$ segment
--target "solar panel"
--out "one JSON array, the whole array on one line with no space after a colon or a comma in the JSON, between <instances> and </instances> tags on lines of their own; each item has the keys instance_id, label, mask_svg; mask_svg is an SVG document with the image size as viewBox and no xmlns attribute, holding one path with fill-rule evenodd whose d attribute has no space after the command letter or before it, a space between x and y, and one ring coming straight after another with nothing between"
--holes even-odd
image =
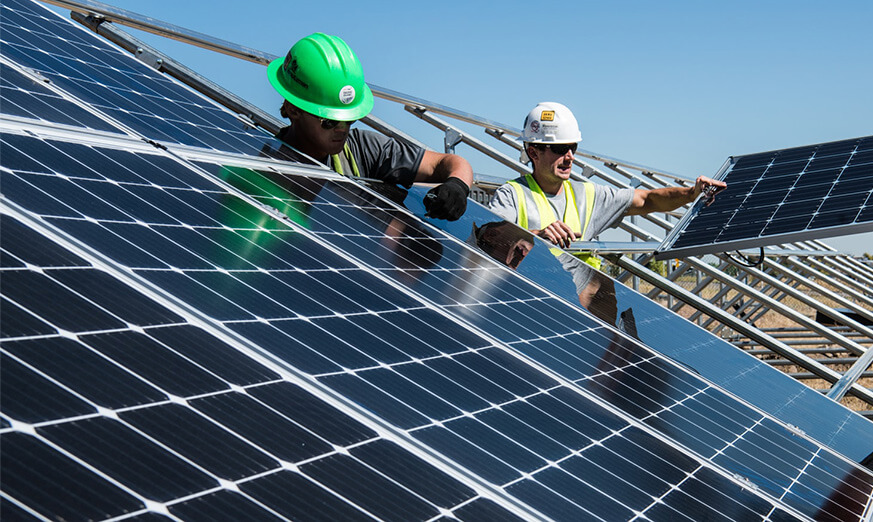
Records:
<instances>
[{"instance_id":1,"label":"solar panel","mask_svg":"<svg viewBox=\"0 0 873 522\"><path fill-rule=\"evenodd\" d=\"M51 517L100 519L137 516L150 511L190 518L216 516L264 519L305 516L309 505L318 504L324 518L401 518L406 514L425 520L447 510L482 510L500 518L513 516L459 481L398 446L282 375L282 371L251 357L4 213L2 257L3 298L2 347L2 487L4 519L18 508ZM369 490L358 482L334 480L351 472L371 486ZM384 503L373 491L394 497L395 503Z\"/></svg>"},{"instance_id":2,"label":"solar panel","mask_svg":"<svg viewBox=\"0 0 873 522\"><path fill-rule=\"evenodd\" d=\"M105 121L94 121L93 117L81 120L80 125L104 130L108 124L160 143L178 144L246 154L257 154L266 144L278 149L279 142L228 111L134 59L120 49L62 18L37 3L20 0L11 0L0 5L0 40L4 56L19 66L33 71L48 85L57 88L102 114ZM47 87L29 85L20 79L17 84L20 98L28 94L39 97ZM59 123L69 123L69 117L62 114L51 116L44 111L41 116ZM4 103L3 113L14 113L12 104L8 109ZM27 110L39 110L29 105ZM17 105L18 98L11 102Z\"/></svg>"},{"instance_id":3,"label":"solar panel","mask_svg":"<svg viewBox=\"0 0 873 522\"><path fill-rule=\"evenodd\" d=\"M306 229L264 219L261 208L240 205L239 198L200 178L180 163L161 176L177 180L169 186L139 186L93 164L77 173L67 168L69 157L104 155L133 171L143 162L154 167L160 154L64 142L68 155L40 154L39 161L54 174L4 168L5 197L57 233L138 276L130 284L155 293L236 338L255 344L262 354L357 405L416 447L426 447L533 512L551 516L631 517L636 512L707 512L714 507L736 519L817 512L843 477L862 472L861 491L869 491L864 472L743 405L519 279L478 296L462 291L458 277L476 285L494 266L472 273L458 263L470 255L464 248L356 186L337 180L285 176L293 195L283 203L306 211ZM50 269L33 266L4 274L4 293L13 304L66 334L4 340L4 352L11 359L95 404L94 420L84 413L27 424L63 434L49 440L102 476L117 477L113 459L103 463L88 444L66 433L73 424L108 445L127 447L142 437L238 488L282 516L296 515L303 499L278 501L268 491L294 484L266 443L237 431L264 422L236 389L163 352L179 340L143 338L137 314L125 321L74 301L82 294L107 285L90 284L96 275L52 276L51 280L74 280L76 292L65 292L42 280ZM328 457L313 479L338 498L383 519L393 515L365 502L374 496L349 493L339 470L367 475L351 463L334 469ZM54 463L59 457L21 435L33 430L3 408L11 424L3 448ZM131 215L136 206L111 204L129 186L145 204L163 210L149 223ZM19 473L3 491L32 508L38 493L26 489L27 476ZM764 493L743 493L728 471L766 477ZM57 148L59 141L4 135L22 151ZM121 483L138 494L114 497L113 506L155 496L125 476ZM169 506L210 489L198 483L160 498ZM700 505L679 483L708 492L710 506ZM157 314L155 331L163 333L181 321ZM857 501L840 507L848 513L863 512ZM225 404L206 415L197 404ZM636 478L645 459L645 468L657 478ZM511 348L540 363L540 368L513 354ZM107 308L109 300L86 295L88 300ZM233 421L238 415L253 415L252 422ZM47 184L60 175L64 185ZM111 286L106 295L123 295ZM639 451L643 460L626 458ZM603 469L603 481L591 478ZM94 375L104 375L109 389ZM52 307L60 299L70 306ZM210 170L227 169L215 162Z\"/></svg>"},{"instance_id":4,"label":"solar panel","mask_svg":"<svg viewBox=\"0 0 873 522\"><path fill-rule=\"evenodd\" d=\"M740 156L731 157L718 175L728 186L709 207L701 199L676 226L659 248L659 257L695 255L871 231L873 227L873 136Z\"/></svg>"},{"instance_id":5,"label":"solar panel","mask_svg":"<svg viewBox=\"0 0 873 522\"><path fill-rule=\"evenodd\" d=\"M130 518L168 514L183 518L482 519L543 518L600 519L860 519L869 508L873 479L869 472L742 402L541 287L533 285L370 190L349 181L263 159L154 148L133 138L78 136L35 121L25 132L4 116L0 168L3 176L2 295L1 492L4 517L35 513L48 518Z\"/></svg>"},{"instance_id":6,"label":"solar panel","mask_svg":"<svg viewBox=\"0 0 873 522\"><path fill-rule=\"evenodd\" d=\"M72 102L63 98L46 87L40 84L4 63L0 63L0 88L4 102L2 113L28 118L109 132L120 132L104 120Z\"/></svg>"},{"instance_id":7,"label":"solar panel","mask_svg":"<svg viewBox=\"0 0 873 522\"><path fill-rule=\"evenodd\" d=\"M768 413L802 430L808 435L859 462L873 453L873 424L805 385L740 350L728 342L677 315L663 306L594 270L584 263L576 263L571 268L556 260L545 244L532 243L507 261L507 253L516 249L521 236L491 213L477 206L471 206L459 222L431 221L446 232L461 240L474 239L476 230L491 228L501 232L489 235L489 242L498 244L497 249L478 240L480 247L503 263L513 266L515 271L571 303L579 304L580 285L594 278L599 288L587 309L608 323L618 326L652 348ZM404 202L417 216L424 216L425 211L421 202L427 188L414 187Z\"/></svg>"}]
</instances>

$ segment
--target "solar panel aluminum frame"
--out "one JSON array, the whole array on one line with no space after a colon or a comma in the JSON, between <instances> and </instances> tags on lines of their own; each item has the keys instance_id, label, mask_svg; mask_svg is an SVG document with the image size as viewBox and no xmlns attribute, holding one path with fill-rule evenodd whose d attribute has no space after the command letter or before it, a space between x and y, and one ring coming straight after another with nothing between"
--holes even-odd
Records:
<instances>
[{"instance_id":1,"label":"solar panel aluminum frame","mask_svg":"<svg viewBox=\"0 0 873 522\"><path fill-rule=\"evenodd\" d=\"M670 250L670 248L690 221L696 217L705 204L705 198L699 197L692 206L679 220L668 233L664 239L654 251L654 258L658 260L678 258L684 255L679 250ZM712 178L717 181L722 181L730 169L737 161L736 157L730 156L723 164ZM707 253L702 251L696 251L685 255L697 255ZM714 249L713 252L718 252L718 249Z\"/></svg>"}]
</instances>

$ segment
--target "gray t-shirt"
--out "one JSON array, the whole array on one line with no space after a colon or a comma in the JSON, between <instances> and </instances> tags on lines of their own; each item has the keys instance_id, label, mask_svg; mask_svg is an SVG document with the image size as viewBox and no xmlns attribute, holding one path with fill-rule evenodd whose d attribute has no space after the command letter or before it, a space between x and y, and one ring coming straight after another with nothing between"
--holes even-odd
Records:
<instances>
[{"instance_id":1,"label":"gray t-shirt","mask_svg":"<svg viewBox=\"0 0 873 522\"><path fill-rule=\"evenodd\" d=\"M617 225L632 203L634 192L633 188L616 189L611 187L591 183L595 190L594 205L590 221L582 240L591 240L607 229ZM507 183L497 189L489 204L489 209L509 222L518 223L518 204L516 190ZM525 177L522 176L513 180L520 184L525 191L528 220L528 228L532 230L542 229L536 205L531 198ZM582 182L571 180L579 213L579 222L584 225L586 209L585 189ZM545 195L555 214L556 219L562 220L566 205L566 197L563 190L558 195Z\"/></svg>"},{"instance_id":2,"label":"gray t-shirt","mask_svg":"<svg viewBox=\"0 0 873 522\"><path fill-rule=\"evenodd\" d=\"M401 185L408 188L412 186L424 155L425 149L406 142L387 137L379 133L353 128L349 132L348 143L355 159L361 176ZM281 159L311 164L312 162L284 145L278 153L268 154ZM281 140L291 127L285 127L275 136Z\"/></svg>"}]
</instances>

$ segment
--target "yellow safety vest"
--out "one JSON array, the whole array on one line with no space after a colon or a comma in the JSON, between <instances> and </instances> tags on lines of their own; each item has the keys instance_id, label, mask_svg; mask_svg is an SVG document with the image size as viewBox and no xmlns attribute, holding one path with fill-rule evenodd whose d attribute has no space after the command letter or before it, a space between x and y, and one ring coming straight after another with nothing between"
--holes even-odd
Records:
<instances>
[{"instance_id":1,"label":"yellow safety vest","mask_svg":"<svg viewBox=\"0 0 873 522\"><path fill-rule=\"evenodd\" d=\"M562 184L565 197L565 208L563 221L579 238L584 238L584 233L587 229L592 214L594 203L594 188L590 182L582 182L586 203L584 225L580 223L578 208L576 204L576 195L570 182L566 179ZM540 221L540 228L543 229L558 220L543 191L531 174L526 174L525 179L530 190L537 209ZM513 180L508 183L516 192L518 203L518 213L517 224L523 228L528 229L528 215L526 205L526 198L521 184ZM572 254L596 269L601 269L601 260L590 253L577 252ZM565 251L558 248L550 248L551 252L557 257Z\"/></svg>"},{"instance_id":2,"label":"yellow safety vest","mask_svg":"<svg viewBox=\"0 0 873 522\"><path fill-rule=\"evenodd\" d=\"M343 166L343 159L345 159L347 165L351 168L353 176L359 177L360 175L358 167L350 148L348 142L344 143L343 156L342 158L338 153L330 156L333 168L335 172L341 175L346 175Z\"/></svg>"}]
</instances>

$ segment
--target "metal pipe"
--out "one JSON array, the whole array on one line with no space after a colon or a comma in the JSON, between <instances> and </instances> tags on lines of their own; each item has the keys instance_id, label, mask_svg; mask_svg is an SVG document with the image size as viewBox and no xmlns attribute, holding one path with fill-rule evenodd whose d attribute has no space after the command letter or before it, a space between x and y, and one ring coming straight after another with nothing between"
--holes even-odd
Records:
<instances>
[{"instance_id":1,"label":"metal pipe","mask_svg":"<svg viewBox=\"0 0 873 522\"><path fill-rule=\"evenodd\" d=\"M796 272L784 266L765 259L764 266L776 271L780 272L797 282L801 283L810 289L815 291L837 303L841 306L849 309L872 322L873 322L873 312L857 305L853 302L826 288ZM873 337L873 331L865 327L864 330L856 330Z\"/></svg>"},{"instance_id":2,"label":"metal pipe","mask_svg":"<svg viewBox=\"0 0 873 522\"><path fill-rule=\"evenodd\" d=\"M704 310L707 314L718 317L721 321L747 337L754 339L762 345L805 368L821 378L833 383L838 382L842 375L806 356L780 341L749 325L718 308L696 295L690 293L625 256L608 256L611 262L662 288L667 292L695 307ZM873 405L873 391L854 383L850 386L850 393L868 403Z\"/></svg>"},{"instance_id":3,"label":"metal pipe","mask_svg":"<svg viewBox=\"0 0 873 522\"><path fill-rule=\"evenodd\" d=\"M119 24L220 53L260 64L266 65L278 57L270 54L230 42L146 16L99 2L88 0L67 1L63 0L41 0L47 3L87 15L95 15Z\"/></svg>"},{"instance_id":4,"label":"metal pipe","mask_svg":"<svg viewBox=\"0 0 873 522\"><path fill-rule=\"evenodd\" d=\"M690 260L691 263L703 271L709 273L724 283L751 296L757 296L759 301L767 303L771 308L799 324L848 349L859 356L867 351L865 347L853 342L808 318L776 300L771 298L727 275L722 273L714 274L715 270L703 263ZM789 287L779 281L771 280L770 284L782 291ZM757 277L766 277L763 273ZM761 272L747 267L746 270L753 270ZM804 301L813 301L804 298Z\"/></svg>"},{"instance_id":5,"label":"metal pipe","mask_svg":"<svg viewBox=\"0 0 873 522\"><path fill-rule=\"evenodd\" d=\"M797 257L790 256L785 258L785 262L790 264L795 268L819 280L826 282L829 285L859 301L863 302L872 307L873 307L873 300L862 294L851 287L837 280L838 279L829 275L820 270L817 270L804 263Z\"/></svg>"}]
</instances>

